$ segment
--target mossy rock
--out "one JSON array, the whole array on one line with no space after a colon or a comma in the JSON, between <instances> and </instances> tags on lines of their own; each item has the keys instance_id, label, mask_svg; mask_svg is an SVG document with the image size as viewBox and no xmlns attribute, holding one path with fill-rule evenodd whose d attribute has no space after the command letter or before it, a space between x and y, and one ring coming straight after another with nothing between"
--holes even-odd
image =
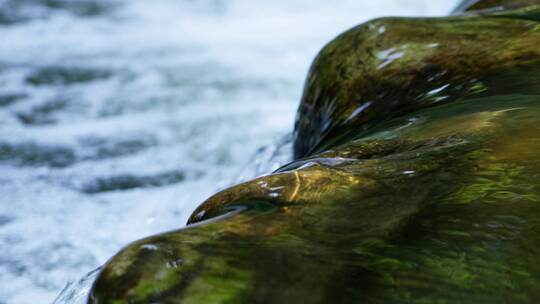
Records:
<instances>
[{"instance_id":1,"label":"mossy rock","mask_svg":"<svg viewBox=\"0 0 540 304\"><path fill-rule=\"evenodd\" d=\"M295 131L295 156L299 158L307 155L324 151L339 142L345 142L352 137L364 134L380 121L428 107L461 99L490 94L513 91L516 85L514 79L520 74L533 70L540 62L540 49L535 45L538 40L538 23L517 19L486 16L482 17L460 17L437 19L385 18L372 21L349 30L330 43L320 52L311 69L298 113ZM526 94L536 94L540 89L537 85L539 76L532 72L531 78L523 77L518 92Z\"/></svg>"},{"instance_id":2,"label":"mossy rock","mask_svg":"<svg viewBox=\"0 0 540 304\"><path fill-rule=\"evenodd\" d=\"M187 228L144 239L129 245L107 263L93 287L88 303L486 303L531 303L540 297L540 188L538 181L540 176L540 56L540 24L529 18L522 18L523 11L508 11L506 16L477 14L443 18L390 18L374 20L346 32L323 49L310 71L296 126L295 161L271 174L220 192L203 203L192 215Z\"/></svg>"},{"instance_id":3,"label":"mossy rock","mask_svg":"<svg viewBox=\"0 0 540 304\"><path fill-rule=\"evenodd\" d=\"M470 12L486 10L497 11L527 7L527 6L540 5L540 0L466 0L461 3L458 6L454 11L455 14L466 12Z\"/></svg>"}]
</instances>

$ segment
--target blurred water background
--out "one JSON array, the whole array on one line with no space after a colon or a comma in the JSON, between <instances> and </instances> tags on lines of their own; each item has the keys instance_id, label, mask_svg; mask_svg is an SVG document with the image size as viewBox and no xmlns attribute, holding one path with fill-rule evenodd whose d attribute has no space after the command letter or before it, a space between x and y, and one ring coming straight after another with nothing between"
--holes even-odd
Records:
<instances>
[{"instance_id":1,"label":"blurred water background","mask_svg":"<svg viewBox=\"0 0 540 304\"><path fill-rule=\"evenodd\" d=\"M290 159L290 132L309 64L322 46L340 32L369 19L381 16L434 16L447 14L456 4L456 0L381 0L375 1L275 0L0 0L0 219L0 304L51 303L66 284L77 280L103 263L124 245L142 237L182 227L193 209L207 197L226 186L270 171ZM86 287L91 283L91 274L82 281Z\"/></svg>"}]
</instances>

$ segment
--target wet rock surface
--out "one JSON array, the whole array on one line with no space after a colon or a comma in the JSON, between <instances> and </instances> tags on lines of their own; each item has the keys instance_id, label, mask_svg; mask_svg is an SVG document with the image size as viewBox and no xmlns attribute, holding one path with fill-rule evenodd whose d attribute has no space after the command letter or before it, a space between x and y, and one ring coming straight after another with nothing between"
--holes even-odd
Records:
<instances>
[{"instance_id":1,"label":"wet rock surface","mask_svg":"<svg viewBox=\"0 0 540 304\"><path fill-rule=\"evenodd\" d=\"M540 4L538 1L534 0L472 0L466 0L461 3L454 11L455 14L467 12L482 11L480 10L491 11L500 11L504 10L520 8Z\"/></svg>"},{"instance_id":2,"label":"wet rock surface","mask_svg":"<svg viewBox=\"0 0 540 304\"><path fill-rule=\"evenodd\" d=\"M508 79L534 68L539 64L538 50L534 44L537 38L535 23L524 22L514 19L478 18L454 18L442 19L435 22L429 19L390 19L376 20L348 31L326 46L318 56L311 70L297 118L295 133L295 156L301 157L328 149L330 145L345 141L363 131L367 131L378 122L423 108L475 96L483 96L489 89L489 94L510 91ZM538 75L529 78L522 76L522 81L531 82L520 87L520 94L538 94Z\"/></svg>"},{"instance_id":3,"label":"wet rock surface","mask_svg":"<svg viewBox=\"0 0 540 304\"><path fill-rule=\"evenodd\" d=\"M459 303L529 303L540 297L540 267L536 262L540 249L540 184L540 159L537 152L540 147L540 53L540 25L534 17L535 6L522 10L434 19L378 19L359 26L343 34L324 48L311 69L299 110L295 132L295 161L268 175L222 191L205 202L191 215L188 228L143 239L125 248L108 262L94 284L88 303ZM492 0L461 7L480 8L493 5ZM496 5L523 3L518 1L499 1Z\"/></svg>"}]
</instances>

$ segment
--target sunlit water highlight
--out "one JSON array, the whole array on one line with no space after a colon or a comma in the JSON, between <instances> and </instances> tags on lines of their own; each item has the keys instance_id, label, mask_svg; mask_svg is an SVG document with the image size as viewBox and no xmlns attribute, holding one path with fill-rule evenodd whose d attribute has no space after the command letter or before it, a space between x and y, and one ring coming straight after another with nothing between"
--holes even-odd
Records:
<instances>
[{"instance_id":1,"label":"sunlit water highlight","mask_svg":"<svg viewBox=\"0 0 540 304\"><path fill-rule=\"evenodd\" d=\"M372 18L385 15L445 15L457 1L436 0L326 1L268 1L250 0L206 1L142 0L118 1L57 1L57 6L45 5L46 1L5 1L0 1L0 35L4 42L0 47L0 171L0 249L0 303L50 303L68 282L73 282L100 265L127 243L145 236L181 227L195 207L211 194L232 183L266 173L278 167L289 159L290 140L286 136L292 129L293 119L309 64L322 45L345 29ZM77 284L68 285L56 303L74 303L73 298L83 302L91 275Z\"/></svg>"}]
</instances>

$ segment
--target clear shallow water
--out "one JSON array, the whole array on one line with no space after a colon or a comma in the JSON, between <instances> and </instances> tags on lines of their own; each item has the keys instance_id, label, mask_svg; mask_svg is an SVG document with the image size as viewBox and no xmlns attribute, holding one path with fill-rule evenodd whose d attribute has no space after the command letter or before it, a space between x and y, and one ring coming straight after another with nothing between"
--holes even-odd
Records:
<instances>
[{"instance_id":1,"label":"clear shallow water","mask_svg":"<svg viewBox=\"0 0 540 304\"><path fill-rule=\"evenodd\" d=\"M309 64L322 45L345 29L368 19L385 15L444 15L455 5L455 1L388 0L366 3L355 1L259 1L249 0L211 1L138 0L105 2L63 0L42 5L40 1L0 1L0 35L4 42L0 47L0 171L0 289L0 303L50 303L67 282L76 280L103 263L124 245L141 237L181 227L197 205L214 192L240 179L249 179L288 160L282 149L276 150L274 145L282 146L284 134L289 133Z\"/></svg>"}]
</instances>

